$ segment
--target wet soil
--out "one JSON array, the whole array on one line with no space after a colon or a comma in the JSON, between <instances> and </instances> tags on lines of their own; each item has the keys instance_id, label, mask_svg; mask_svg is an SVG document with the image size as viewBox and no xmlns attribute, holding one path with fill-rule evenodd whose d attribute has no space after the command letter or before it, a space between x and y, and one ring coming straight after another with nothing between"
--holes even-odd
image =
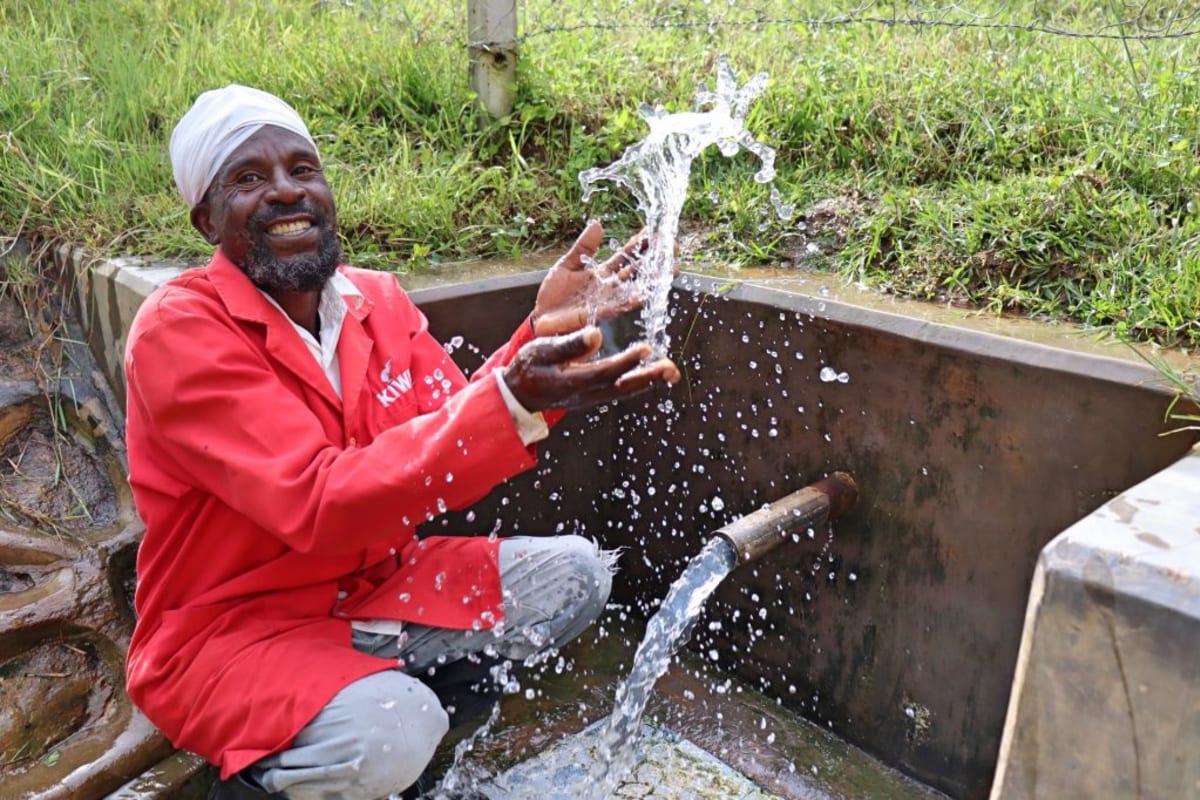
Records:
<instances>
[{"instance_id":1,"label":"wet soil","mask_svg":"<svg viewBox=\"0 0 1200 800\"><path fill-rule=\"evenodd\" d=\"M108 527L118 518L116 491L98 460L97 446L75 431L59 429L50 418L47 405L60 405L59 400L32 406L27 405L0 411L0 419L15 417L24 419L25 423L7 437L0 439L0 500L10 521L28 527L43 527L55 530L75 530L92 527ZM0 421L0 438L4 432Z\"/></svg>"},{"instance_id":2,"label":"wet soil","mask_svg":"<svg viewBox=\"0 0 1200 800\"><path fill-rule=\"evenodd\" d=\"M129 500L118 413L111 405L68 299L75 295L57 282L61 272L55 265L31 264L19 251L0 261L0 787L4 799L89 800L106 796L171 753L169 744L132 707L124 691L123 664L133 618L134 554L142 530Z\"/></svg>"}]
</instances>

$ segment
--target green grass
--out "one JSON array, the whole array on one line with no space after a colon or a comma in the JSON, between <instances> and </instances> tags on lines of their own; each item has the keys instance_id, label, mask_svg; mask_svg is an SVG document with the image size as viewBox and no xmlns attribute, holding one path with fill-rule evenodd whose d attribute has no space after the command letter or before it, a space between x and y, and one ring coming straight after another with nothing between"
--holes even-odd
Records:
<instances>
[{"instance_id":1,"label":"green grass","mask_svg":"<svg viewBox=\"0 0 1200 800\"><path fill-rule=\"evenodd\" d=\"M772 83L748 121L757 138L778 149L776 186L803 212L833 207L840 232L811 256L804 245L820 238L817 218L784 222L772 215L765 188L751 181L756 159L706 154L695 167L684 223L700 246L695 258L734 264L800 262L905 295L1077 321L1166 345L1200 345L1200 37L1126 41L1054 35L998 26L1035 24L1078 32L1142 32L1200 11L1196 0L1151 4L1159 18L1113 25L1135 5L1107 0L1067 3L979 0L958 4L987 18L950 11L946 20L989 26L961 28L882 24L747 23L754 19L827 19L863 6L862 16L938 16L946 5L762 0L753 4L695 0L528 0L520 5L524 31L516 111L503 121L480 120L466 85L465 5L405 1L263 0L7 0L0 13L0 233L69 240L97 251L200 260L208 254L174 191L165 149L171 128L198 92L236 80L284 95L303 114L318 141L335 190L346 249L356 263L398 269L478 257L514 257L566 243L589 215L602 215L618 237L640 224L629 198L612 191L583 206L578 171L611 162L646 132L635 110L642 101L685 110L719 53L727 56L741 77L766 70Z\"/></svg>"}]
</instances>

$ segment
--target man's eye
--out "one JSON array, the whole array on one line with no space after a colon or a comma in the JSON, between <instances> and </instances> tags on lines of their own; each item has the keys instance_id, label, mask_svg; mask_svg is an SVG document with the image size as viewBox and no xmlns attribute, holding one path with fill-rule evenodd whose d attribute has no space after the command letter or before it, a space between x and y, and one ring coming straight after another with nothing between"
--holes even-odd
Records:
<instances>
[{"instance_id":1,"label":"man's eye","mask_svg":"<svg viewBox=\"0 0 1200 800\"><path fill-rule=\"evenodd\" d=\"M236 183L240 185L252 185L259 181L259 176L253 173L245 173L236 177Z\"/></svg>"},{"instance_id":2,"label":"man's eye","mask_svg":"<svg viewBox=\"0 0 1200 800\"><path fill-rule=\"evenodd\" d=\"M317 169L309 165L298 165L293 171L293 175L308 175L317 172Z\"/></svg>"}]
</instances>

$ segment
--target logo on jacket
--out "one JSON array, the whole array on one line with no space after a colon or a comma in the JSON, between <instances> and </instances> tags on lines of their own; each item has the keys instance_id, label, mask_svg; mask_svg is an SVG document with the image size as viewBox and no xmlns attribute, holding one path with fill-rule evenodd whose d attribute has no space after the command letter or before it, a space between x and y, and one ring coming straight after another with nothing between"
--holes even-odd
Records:
<instances>
[{"instance_id":1,"label":"logo on jacket","mask_svg":"<svg viewBox=\"0 0 1200 800\"><path fill-rule=\"evenodd\" d=\"M385 387L375 395L378 402L385 408L413 389L413 383L410 370L405 370L393 378L392 373L392 360L388 359L379 375L380 381Z\"/></svg>"}]
</instances>

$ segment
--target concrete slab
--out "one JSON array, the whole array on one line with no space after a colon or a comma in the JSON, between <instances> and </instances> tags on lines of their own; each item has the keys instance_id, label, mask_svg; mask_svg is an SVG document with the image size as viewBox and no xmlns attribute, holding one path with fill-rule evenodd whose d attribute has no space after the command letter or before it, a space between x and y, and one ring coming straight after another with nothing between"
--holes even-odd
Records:
<instances>
[{"instance_id":1,"label":"concrete slab","mask_svg":"<svg viewBox=\"0 0 1200 800\"><path fill-rule=\"evenodd\" d=\"M1200 451L1194 453L1119 495L1062 533L1044 551L1036 568L992 800L1064 800L1107 797L1190 799L1200 795L1200 654Z\"/></svg>"}]
</instances>

